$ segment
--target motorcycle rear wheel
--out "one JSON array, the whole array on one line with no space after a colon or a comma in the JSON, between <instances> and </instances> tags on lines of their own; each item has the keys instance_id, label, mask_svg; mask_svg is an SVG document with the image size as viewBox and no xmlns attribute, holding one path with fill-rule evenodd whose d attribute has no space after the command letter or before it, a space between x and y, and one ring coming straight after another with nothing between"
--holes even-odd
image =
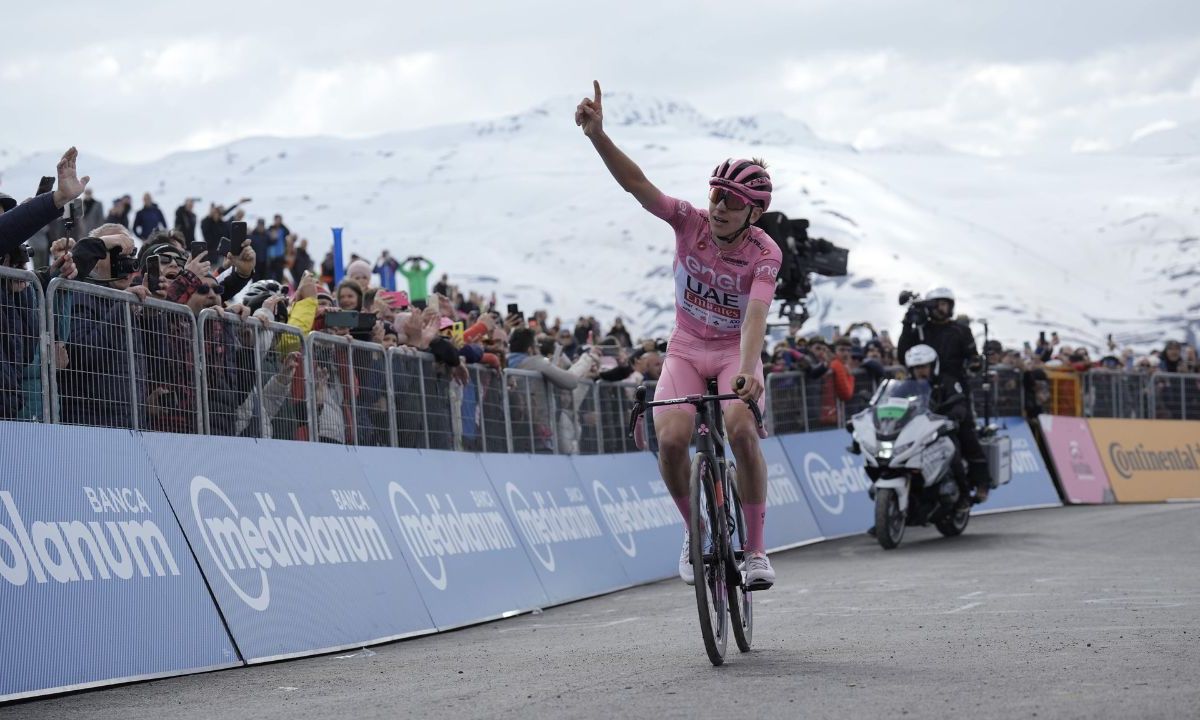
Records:
<instances>
[{"instance_id":1,"label":"motorcycle rear wheel","mask_svg":"<svg viewBox=\"0 0 1200 720\"><path fill-rule=\"evenodd\" d=\"M936 522L935 525L938 531L945 537L952 537L960 535L964 532L968 524L970 516L970 505L962 508L956 508L951 515Z\"/></svg>"}]
</instances>

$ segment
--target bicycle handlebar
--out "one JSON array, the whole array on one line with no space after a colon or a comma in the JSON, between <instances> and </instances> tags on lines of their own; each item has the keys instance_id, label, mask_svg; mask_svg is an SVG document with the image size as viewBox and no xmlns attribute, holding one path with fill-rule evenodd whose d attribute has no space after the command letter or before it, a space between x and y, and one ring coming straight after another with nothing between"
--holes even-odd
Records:
<instances>
[{"instance_id":1,"label":"bicycle handlebar","mask_svg":"<svg viewBox=\"0 0 1200 720\"><path fill-rule=\"evenodd\" d=\"M714 395L692 395L680 398L646 402L646 389L644 385L639 385L635 392L635 404L631 414L627 434L628 438L633 439L637 419L649 408L672 405L691 404L698 407L702 404L707 402L742 399L735 393ZM763 430L763 421L762 414L757 402L747 398L746 403L750 408L755 418L758 430ZM744 384L744 378L738 378L736 386L740 389Z\"/></svg>"}]
</instances>

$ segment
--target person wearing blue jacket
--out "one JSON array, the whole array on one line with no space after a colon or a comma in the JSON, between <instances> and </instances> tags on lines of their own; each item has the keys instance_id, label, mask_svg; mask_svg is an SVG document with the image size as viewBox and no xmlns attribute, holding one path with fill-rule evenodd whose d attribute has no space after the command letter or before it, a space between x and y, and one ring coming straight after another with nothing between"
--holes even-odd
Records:
<instances>
[{"instance_id":1,"label":"person wearing blue jacket","mask_svg":"<svg viewBox=\"0 0 1200 720\"><path fill-rule=\"evenodd\" d=\"M57 166L57 187L54 191L45 193L0 214L0 254L6 254L29 239L43 227L60 215L65 205L81 195L91 177L78 178L76 165L78 152L74 146L64 153Z\"/></svg>"},{"instance_id":2,"label":"person wearing blue jacket","mask_svg":"<svg viewBox=\"0 0 1200 720\"><path fill-rule=\"evenodd\" d=\"M168 228L165 217L148 192L143 195L144 207L136 213L132 228L136 235L143 241L149 238L154 231Z\"/></svg>"}]
</instances>

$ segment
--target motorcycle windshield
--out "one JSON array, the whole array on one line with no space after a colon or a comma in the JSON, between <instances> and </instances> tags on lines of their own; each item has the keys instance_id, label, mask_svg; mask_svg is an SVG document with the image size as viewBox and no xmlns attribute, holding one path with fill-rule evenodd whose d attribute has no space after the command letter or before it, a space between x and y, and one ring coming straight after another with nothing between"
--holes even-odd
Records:
<instances>
[{"instance_id":1,"label":"motorcycle windshield","mask_svg":"<svg viewBox=\"0 0 1200 720\"><path fill-rule=\"evenodd\" d=\"M877 434L881 436L895 436L914 417L923 413L928 409L932 390L927 380L887 380L878 390L872 402Z\"/></svg>"}]
</instances>

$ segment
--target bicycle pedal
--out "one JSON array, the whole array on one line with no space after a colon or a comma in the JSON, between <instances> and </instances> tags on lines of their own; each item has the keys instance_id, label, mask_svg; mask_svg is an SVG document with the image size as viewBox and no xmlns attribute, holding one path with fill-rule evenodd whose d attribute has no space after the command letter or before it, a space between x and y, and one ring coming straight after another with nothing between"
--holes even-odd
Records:
<instances>
[{"instance_id":1,"label":"bicycle pedal","mask_svg":"<svg viewBox=\"0 0 1200 720\"><path fill-rule=\"evenodd\" d=\"M761 580L748 584L744 585L746 592L751 592L767 590L773 586L773 583L766 581Z\"/></svg>"}]
</instances>

